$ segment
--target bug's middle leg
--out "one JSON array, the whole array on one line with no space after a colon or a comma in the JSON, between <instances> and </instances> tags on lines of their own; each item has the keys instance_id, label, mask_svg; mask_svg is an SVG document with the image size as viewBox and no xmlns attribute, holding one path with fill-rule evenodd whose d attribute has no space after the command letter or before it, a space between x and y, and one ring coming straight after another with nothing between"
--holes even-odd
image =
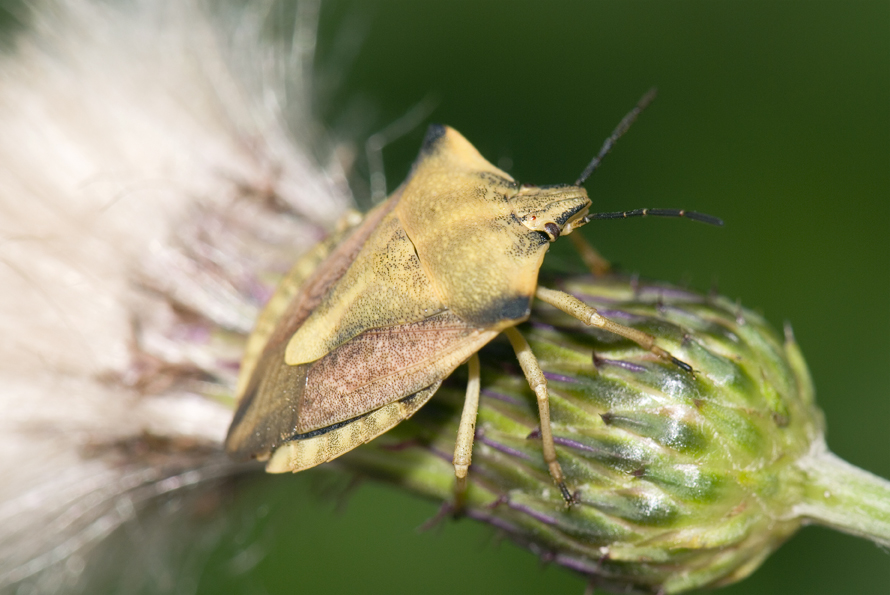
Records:
<instances>
[{"instance_id":1,"label":"bug's middle leg","mask_svg":"<svg viewBox=\"0 0 890 595\"><path fill-rule=\"evenodd\" d=\"M536 394L539 412L541 437L544 459L553 480L557 485L567 505L574 503L574 498L566 486L563 472L557 458L550 419L549 396L546 379L542 370L527 341L514 327L508 327L504 332L512 345L529 385Z\"/></svg>"},{"instance_id":2,"label":"bug's middle leg","mask_svg":"<svg viewBox=\"0 0 890 595\"><path fill-rule=\"evenodd\" d=\"M598 250L579 233L577 232L569 235L568 236L588 269L592 272L595 277L601 277L607 275L611 270L611 264L606 258L602 256Z\"/></svg>"},{"instance_id":3,"label":"bug's middle leg","mask_svg":"<svg viewBox=\"0 0 890 595\"><path fill-rule=\"evenodd\" d=\"M655 338L647 333L617 323L599 314L596 309L584 303L573 296L564 292L538 286L535 296L542 301L553 306L574 317L588 325L603 329L633 341L662 359L670 362L688 372L694 371L690 365L674 357L668 352L655 344Z\"/></svg>"},{"instance_id":4,"label":"bug's middle leg","mask_svg":"<svg viewBox=\"0 0 890 595\"><path fill-rule=\"evenodd\" d=\"M455 446L453 462L456 477L455 490L455 511L458 512L462 510L465 501L467 486L467 475L471 461L480 394L480 365L478 354L474 353L468 360L468 377L467 392L461 417Z\"/></svg>"}]
</instances>

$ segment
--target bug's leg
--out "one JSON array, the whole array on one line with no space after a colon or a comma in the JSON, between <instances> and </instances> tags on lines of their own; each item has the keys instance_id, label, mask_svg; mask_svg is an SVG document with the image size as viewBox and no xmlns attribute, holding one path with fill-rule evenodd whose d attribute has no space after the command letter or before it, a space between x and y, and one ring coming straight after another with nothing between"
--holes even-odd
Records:
<instances>
[{"instance_id":1,"label":"bug's leg","mask_svg":"<svg viewBox=\"0 0 890 595\"><path fill-rule=\"evenodd\" d=\"M464 506L467 488L467 476L469 467L471 463L472 453L480 394L480 364L478 355L474 353L468 360L468 378L467 391L456 440L453 461L456 479L455 488L455 512L460 513Z\"/></svg>"},{"instance_id":2,"label":"bug's leg","mask_svg":"<svg viewBox=\"0 0 890 595\"><path fill-rule=\"evenodd\" d=\"M598 278L607 274L611 271L611 263L604 257L579 233L573 233L568 236L588 269Z\"/></svg>"},{"instance_id":3,"label":"bug's leg","mask_svg":"<svg viewBox=\"0 0 890 595\"><path fill-rule=\"evenodd\" d=\"M410 132L424 121L434 110L438 102L432 96L428 95L399 118L389 124L383 129L369 136L365 144L366 157L371 173L370 177L371 197L374 204L381 202L387 197L387 187L382 152L387 145Z\"/></svg>"},{"instance_id":4,"label":"bug's leg","mask_svg":"<svg viewBox=\"0 0 890 595\"><path fill-rule=\"evenodd\" d=\"M537 398L540 422L540 429L544 459L553 480L557 485L568 507L574 502L574 498L567 488L562 470L557 458L550 420L549 395L545 376L527 341L515 328L509 327L504 331L515 351L517 358L529 384Z\"/></svg>"},{"instance_id":5,"label":"bug's leg","mask_svg":"<svg viewBox=\"0 0 890 595\"><path fill-rule=\"evenodd\" d=\"M535 296L542 301L553 306L574 317L588 325L603 329L633 341L662 359L670 362L688 372L694 371L690 365L674 357L667 351L657 346L654 337L644 332L622 325L600 315L595 308L585 304L576 298L564 292L538 286Z\"/></svg>"}]
</instances>

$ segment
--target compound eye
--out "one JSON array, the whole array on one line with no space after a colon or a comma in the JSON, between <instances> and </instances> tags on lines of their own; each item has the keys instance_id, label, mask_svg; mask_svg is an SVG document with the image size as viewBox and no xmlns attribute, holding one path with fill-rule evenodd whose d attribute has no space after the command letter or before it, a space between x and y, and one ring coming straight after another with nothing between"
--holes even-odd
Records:
<instances>
[{"instance_id":1,"label":"compound eye","mask_svg":"<svg viewBox=\"0 0 890 595\"><path fill-rule=\"evenodd\" d=\"M559 238L560 234L559 226L551 222L544 225L544 230L547 234L550 242L552 242Z\"/></svg>"}]
</instances>

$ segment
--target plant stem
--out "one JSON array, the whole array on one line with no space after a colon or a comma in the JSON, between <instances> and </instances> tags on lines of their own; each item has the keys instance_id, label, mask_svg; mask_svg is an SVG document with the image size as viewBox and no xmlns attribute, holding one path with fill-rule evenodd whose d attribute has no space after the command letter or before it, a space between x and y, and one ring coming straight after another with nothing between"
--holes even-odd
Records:
<instances>
[{"instance_id":1,"label":"plant stem","mask_svg":"<svg viewBox=\"0 0 890 595\"><path fill-rule=\"evenodd\" d=\"M833 454L824 447L799 460L798 464L808 478L801 503L793 508L798 516L841 531L869 539L879 544L890 547L890 482L852 465Z\"/></svg>"}]
</instances>

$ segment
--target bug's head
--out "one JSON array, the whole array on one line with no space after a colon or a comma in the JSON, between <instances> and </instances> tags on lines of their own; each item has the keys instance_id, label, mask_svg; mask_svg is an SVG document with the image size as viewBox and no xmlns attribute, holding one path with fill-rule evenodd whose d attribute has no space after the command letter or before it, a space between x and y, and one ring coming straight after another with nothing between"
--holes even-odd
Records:
<instances>
[{"instance_id":1,"label":"bug's head","mask_svg":"<svg viewBox=\"0 0 890 595\"><path fill-rule=\"evenodd\" d=\"M567 235L576 228L587 222L586 216L591 205L585 189L579 186L568 185L550 186L521 186L518 193L511 198L511 202L514 214L526 228L546 234L551 243L562 235Z\"/></svg>"}]
</instances>

